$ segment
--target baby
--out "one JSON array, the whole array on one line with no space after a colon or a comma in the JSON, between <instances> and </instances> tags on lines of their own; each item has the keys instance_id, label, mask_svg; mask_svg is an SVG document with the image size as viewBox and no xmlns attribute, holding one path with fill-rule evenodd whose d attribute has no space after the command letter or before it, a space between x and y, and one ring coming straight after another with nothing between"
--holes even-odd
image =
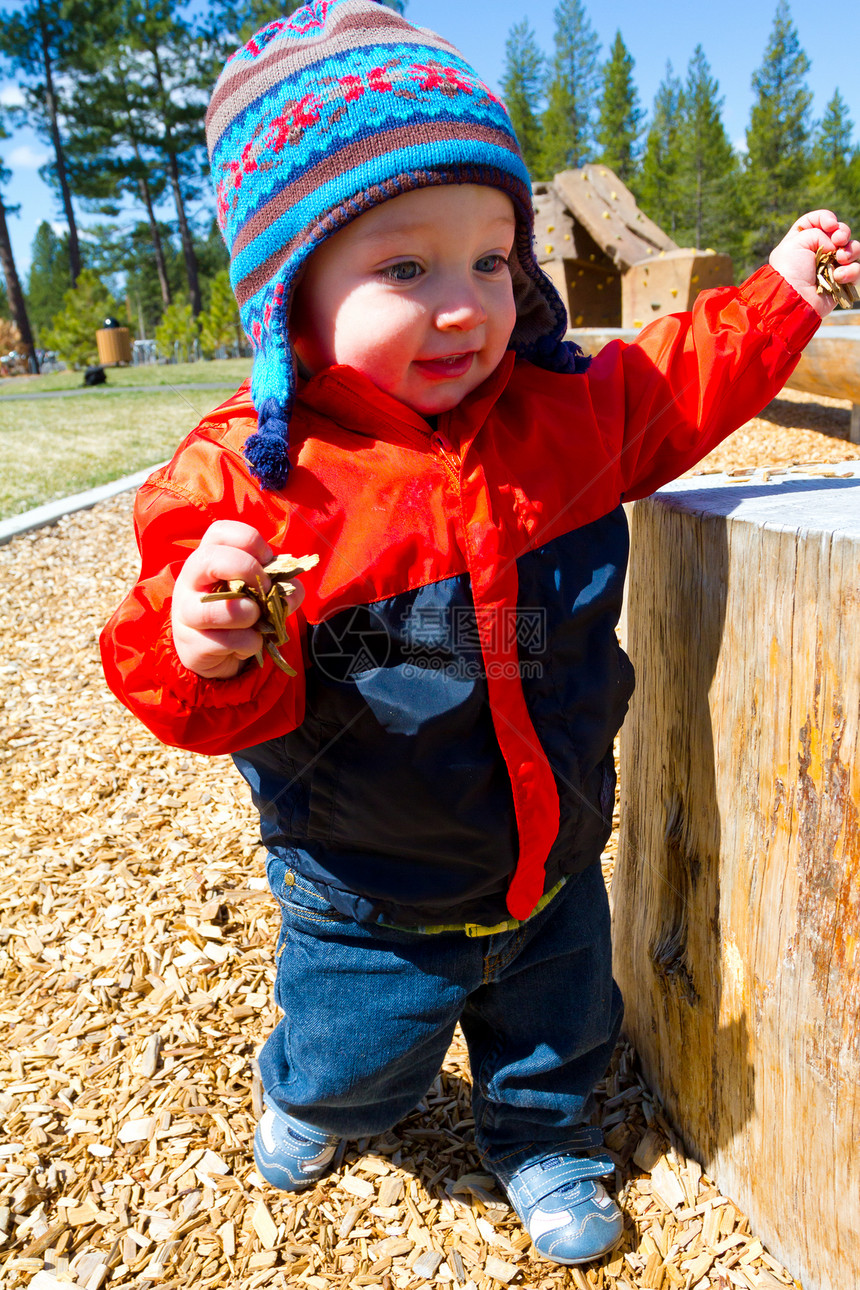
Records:
<instances>
[{"instance_id":1,"label":"baby","mask_svg":"<svg viewBox=\"0 0 860 1290\"><path fill-rule=\"evenodd\" d=\"M775 395L831 303L816 292L816 250L834 251L842 284L860 278L860 246L829 210L803 216L749 282L701 294L692 311L656 320L632 345L609 344L592 363L564 339L564 307L534 258L531 189L505 109L452 46L372 0L316 0L263 30L225 66L206 118L211 160L236 297L256 352L252 381L206 419L140 491L135 508L142 574L102 635L105 670L113 690L163 741L208 754L231 752L259 810L269 881L282 910L275 993L284 1017L259 1054L266 1104L253 1144L259 1173L286 1192L315 1184L330 1167L340 1140L384 1133L418 1103L436 1076L459 1021L470 1051L476 1141L540 1252L560 1264L587 1263L620 1241L624 1218L600 1181L614 1166L590 1120L593 1088L607 1069L623 1012L611 971L609 911L599 860L611 828L615 779L611 749L633 687L632 667L615 640L629 540L622 501L644 496L688 468ZM256 600L203 598L230 580L267 590L266 563L279 552L320 557L289 594L288 636L278 661L261 653Z\"/></svg>"}]
</instances>

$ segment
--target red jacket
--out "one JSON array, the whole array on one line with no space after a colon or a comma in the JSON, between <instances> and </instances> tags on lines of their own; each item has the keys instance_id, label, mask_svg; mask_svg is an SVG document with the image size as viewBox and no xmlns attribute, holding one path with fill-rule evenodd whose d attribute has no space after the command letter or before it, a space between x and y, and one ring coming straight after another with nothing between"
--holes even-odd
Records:
<instances>
[{"instance_id":1,"label":"red jacket","mask_svg":"<svg viewBox=\"0 0 860 1290\"><path fill-rule=\"evenodd\" d=\"M105 628L101 641L106 675L113 692L164 742L205 753L232 752L254 791L269 846L285 846L313 878L363 917L422 922L524 917L558 875L583 866L604 843L611 820L611 745L632 689L632 674L614 639L626 558L626 529L619 503L647 495L689 468L731 431L759 412L785 382L820 320L778 273L765 268L740 287L703 292L691 313L657 319L632 345L610 343L581 375L554 375L507 355L493 376L438 422L438 431L348 367L325 370L301 388L291 427L293 469L284 492L262 493L247 469L241 447L256 423L247 384L203 421L137 495L135 517L142 562L140 578ZM283 653L299 674L293 681L267 661L228 680L204 681L181 666L172 644L168 610L175 575L212 521L229 516L255 526L276 552L320 555ZM467 639L454 641L451 618Z\"/></svg>"}]
</instances>

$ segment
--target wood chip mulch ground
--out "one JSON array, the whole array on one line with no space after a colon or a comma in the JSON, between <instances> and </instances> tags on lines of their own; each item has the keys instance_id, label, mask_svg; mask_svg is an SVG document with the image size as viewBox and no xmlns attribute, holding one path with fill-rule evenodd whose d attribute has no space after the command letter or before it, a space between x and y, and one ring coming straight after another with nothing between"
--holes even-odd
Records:
<instances>
[{"instance_id":1,"label":"wood chip mulch ground","mask_svg":"<svg viewBox=\"0 0 860 1290\"><path fill-rule=\"evenodd\" d=\"M564 1270L534 1255L510 1208L481 1168L470 1140L469 1073L459 1037L425 1102L388 1137L349 1144L332 1176L311 1193L289 1199L263 1184L254 1169L250 1146L261 1099L253 1055L277 1018L271 998L276 912L266 891L253 814L229 758L205 759L160 746L107 694L98 664L96 634L136 573L127 494L0 548L2 755L0 845L0 1025L0 1283L4 1288L109 1290L256 1290L257 1286L303 1290L392 1290L437 1285L482 1290L521 1285L541 1290L777 1290L799 1284L762 1248L743 1216L686 1155L638 1074L633 1051L620 1045L600 1094L600 1120L616 1164L615 1187L628 1218L624 1244L601 1266ZM701 468L738 468L859 457L860 449L847 444L847 410L788 393Z\"/></svg>"}]
</instances>

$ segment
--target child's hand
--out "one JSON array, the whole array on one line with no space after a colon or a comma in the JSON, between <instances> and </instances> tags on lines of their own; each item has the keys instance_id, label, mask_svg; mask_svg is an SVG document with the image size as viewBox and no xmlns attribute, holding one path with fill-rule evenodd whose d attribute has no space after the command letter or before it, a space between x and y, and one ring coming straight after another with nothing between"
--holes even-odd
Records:
<instances>
[{"instance_id":1,"label":"child's hand","mask_svg":"<svg viewBox=\"0 0 860 1290\"><path fill-rule=\"evenodd\" d=\"M823 319L835 308L833 298L828 293L816 291L816 269L815 258L817 250L836 251L838 267L834 272L834 278L842 284L857 283L860 278L860 242L852 239L849 227L828 210L818 210L801 216L770 255L770 263L816 311Z\"/></svg>"},{"instance_id":2,"label":"child's hand","mask_svg":"<svg viewBox=\"0 0 860 1290\"><path fill-rule=\"evenodd\" d=\"M221 583L237 579L253 586L259 578L265 591L271 585L262 567L272 559L272 551L257 531L249 525L234 521L217 521L209 527L196 550L190 555L177 578L173 594L171 616L174 643L178 656L185 667L207 679L227 679L237 674L244 662L260 649L260 634L253 628L259 617L259 609L252 599L244 598L202 602L202 596ZM290 611L297 609L305 593L299 582L290 598Z\"/></svg>"}]
</instances>

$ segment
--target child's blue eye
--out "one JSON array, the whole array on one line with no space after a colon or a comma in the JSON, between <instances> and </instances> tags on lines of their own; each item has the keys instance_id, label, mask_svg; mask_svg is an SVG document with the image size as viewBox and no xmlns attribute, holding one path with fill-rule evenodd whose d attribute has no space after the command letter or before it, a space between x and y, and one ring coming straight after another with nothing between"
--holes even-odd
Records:
<instances>
[{"instance_id":1,"label":"child's blue eye","mask_svg":"<svg viewBox=\"0 0 860 1290\"><path fill-rule=\"evenodd\" d=\"M492 273L507 265L507 261L505 257L500 254L491 254L479 258L475 263L476 270L481 273Z\"/></svg>"},{"instance_id":2,"label":"child's blue eye","mask_svg":"<svg viewBox=\"0 0 860 1290\"><path fill-rule=\"evenodd\" d=\"M421 274L421 266L416 261L402 261L386 267L382 272L382 276L389 281L398 282L408 282L413 280Z\"/></svg>"}]
</instances>

